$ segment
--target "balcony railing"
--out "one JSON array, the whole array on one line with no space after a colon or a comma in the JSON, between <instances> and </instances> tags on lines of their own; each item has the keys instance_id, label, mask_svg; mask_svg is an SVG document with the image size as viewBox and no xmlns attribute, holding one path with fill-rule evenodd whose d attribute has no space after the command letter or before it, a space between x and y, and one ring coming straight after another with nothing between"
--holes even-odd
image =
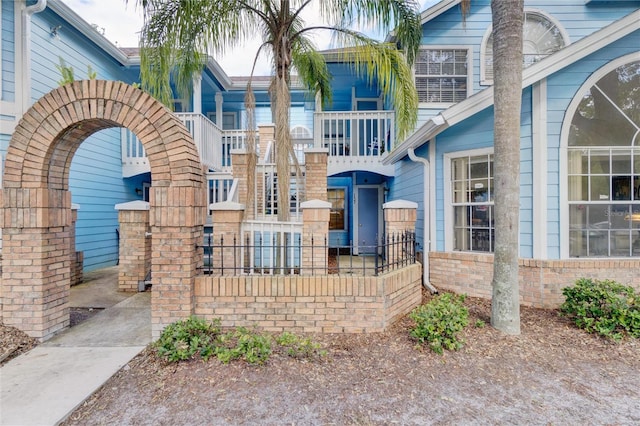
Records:
<instances>
[{"instance_id":1,"label":"balcony railing","mask_svg":"<svg viewBox=\"0 0 640 426\"><path fill-rule=\"evenodd\" d=\"M393 148L395 124L393 111L342 111L315 113L313 139L308 138L298 139L293 135L294 148L299 161L303 163L303 152L306 147L328 148L329 159L328 175L356 169L363 169L387 175L393 174L393 166L382 166L381 159ZM212 170L231 172L231 151L246 148L246 130L222 130L202 114L192 113L176 113L177 117L182 121L193 137L203 165ZM122 152L123 176L128 177L150 171L144 148L136 136L127 129L123 129L122 140ZM261 153L260 158L264 160L267 153Z\"/></svg>"}]
</instances>

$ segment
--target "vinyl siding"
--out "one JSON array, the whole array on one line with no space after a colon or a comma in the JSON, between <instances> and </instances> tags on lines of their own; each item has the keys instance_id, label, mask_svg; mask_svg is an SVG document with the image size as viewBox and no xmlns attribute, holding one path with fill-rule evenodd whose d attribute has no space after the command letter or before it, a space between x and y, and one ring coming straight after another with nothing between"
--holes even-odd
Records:
<instances>
[{"instance_id":1,"label":"vinyl siding","mask_svg":"<svg viewBox=\"0 0 640 426\"><path fill-rule=\"evenodd\" d=\"M72 201L80 206L76 228L76 249L84 253L84 267L86 271L116 264L118 256L118 246L116 232L118 225L118 214L114 208L115 204L130 201L136 199L135 190L122 179L120 128L104 130L93 135L82 142L75 154L71 165L69 185L72 196ZM97 73L97 78L131 82L131 73L125 70L116 62L48 9L32 17L31 94L33 103L54 88L58 87L61 76L57 67L62 56L68 66L73 67L76 80L86 79L88 65ZM62 25L56 38L50 34L50 27Z\"/></svg>"},{"instance_id":2,"label":"vinyl siding","mask_svg":"<svg viewBox=\"0 0 640 426\"><path fill-rule=\"evenodd\" d=\"M16 2L11 1L2 1L0 5L1 9L0 38L0 54L1 86L2 90L0 94L0 100L10 102L15 102L15 29L14 14Z\"/></svg>"}]
</instances>

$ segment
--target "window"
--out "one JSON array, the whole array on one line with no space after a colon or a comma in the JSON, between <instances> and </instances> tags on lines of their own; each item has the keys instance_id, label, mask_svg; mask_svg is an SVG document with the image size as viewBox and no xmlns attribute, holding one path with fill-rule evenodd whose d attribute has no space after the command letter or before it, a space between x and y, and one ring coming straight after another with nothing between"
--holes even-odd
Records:
<instances>
[{"instance_id":1,"label":"window","mask_svg":"<svg viewBox=\"0 0 640 426\"><path fill-rule=\"evenodd\" d=\"M329 188L327 191L327 199L331 204L329 226L329 230L346 230L345 197L346 190L343 188Z\"/></svg>"},{"instance_id":2,"label":"window","mask_svg":"<svg viewBox=\"0 0 640 426\"><path fill-rule=\"evenodd\" d=\"M493 252L494 248L493 192L493 154L474 155L452 158L450 167L451 173L451 203L453 211L453 250Z\"/></svg>"},{"instance_id":3,"label":"window","mask_svg":"<svg viewBox=\"0 0 640 426\"><path fill-rule=\"evenodd\" d=\"M523 27L523 67L525 68L539 61L563 48L568 42L568 37L561 27L542 13L537 11L525 11ZM492 29L489 27L483 49L481 64L481 79L483 84L492 84L493 80L493 48Z\"/></svg>"},{"instance_id":4,"label":"window","mask_svg":"<svg viewBox=\"0 0 640 426\"><path fill-rule=\"evenodd\" d=\"M468 75L468 49L420 49L415 66L415 81L418 94L419 102L434 103L455 103L463 100L467 97Z\"/></svg>"},{"instance_id":5,"label":"window","mask_svg":"<svg viewBox=\"0 0 640 426\"><path fill-rule=\"evenodd\" d=\"M568 135L567 167L568 173L569 235L569 255L573 257L621 257L640 256L640 109L638 105L638 88L640 84L640 60L619 66L602 77L585 92L581 92L577 109L572 118Z\"/></svg>"}]
</instances>

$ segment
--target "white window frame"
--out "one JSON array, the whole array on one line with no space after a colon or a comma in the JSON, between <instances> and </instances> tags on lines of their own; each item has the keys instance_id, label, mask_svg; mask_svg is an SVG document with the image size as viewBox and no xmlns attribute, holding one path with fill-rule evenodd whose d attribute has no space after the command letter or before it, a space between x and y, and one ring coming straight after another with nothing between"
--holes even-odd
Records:
<instances>
[{"instance_id":1,"label":"white window frame","mask_svg":"<svg viewBox=\"0 0 640 426\"><path fill-rule=\"evenodd\" d=\"M219 125L218 125L215 111L211 112L208 112L207 115L208 119L218 126L221 130L237 130L238 128L238 117L236 112L232 111L223 111L222 116L223 114L223 122ZM223 127L225 117L230 117L228 116L233 117L233 128L231 129L223 129Z\"/></svg>"},{"instance_id":2,"label":"white window frame","mask_svg":"<svg viewBox=\"0 0 640 426\"><path fill-rule=\"evenodd\" d=\"M493 84L493 79L486 79L486 47L488 40L492 33L492 25L489 25L482 39L480 47L480 61L479 65L480 77L479 75L480 85L489 86ZM533 15L537 15L545 19L554 25L560 32L565 44L563 48L565 48L571 43L570 38L568 33L558 20L543 10L530 8L525 8L525 20L527 14Z\"/></svg>"},{"instance_id":3,"label":"white window frame","mask_svg":"<svg viewBox=\"0 0 640 426\"><path fill-rule=\"evenodd\" d=\"M445 240L445 251L458 251L454 249L454 204L452 200L452 185L451 172L453 160L464 157L484 156L493 155L495 150L492 146L484 148L446 153L443 155L444 185L444 218ZM478 251L469 250L468 252L493 254L492 252Z\"/></svg>"},{"instance_id":4,"label":"white window frame","mask_svg":"<svg viewBox=\"0 0 640 426\"><path fill-rule=\"evenodd\" d=\"M470 97L473 93L473 48L469 45L421 45L420 50L467 50L467 89L466 98ZM444 109L458 102L420 102L420 107L437 108ZM413 72L414 84L417 76L416 73L416 65L414 65Z\"/></svg>"},{"instance_id":5,"label":"white window frame","mask_svg":"<svg viewBox=\"0 0 640 426\"><path fill-rule=\"evenodd\" d=\"M559 170L559 213L560 231L559 235L560 243L560 259L570 259L570 235L569 202L568 167L569 163L568 154L569 148L568 144L571 125L575 114L583 98L583 94L590 89L602 78L610 72L621 66L638 60L638 52L634 52L612 60L592 73L580 87L566 109L560 135ZM596 259L599 257L585 257L589 259ZM634 259L629 257L625 257L622 259Z\"/></svg>"}]
</instances>

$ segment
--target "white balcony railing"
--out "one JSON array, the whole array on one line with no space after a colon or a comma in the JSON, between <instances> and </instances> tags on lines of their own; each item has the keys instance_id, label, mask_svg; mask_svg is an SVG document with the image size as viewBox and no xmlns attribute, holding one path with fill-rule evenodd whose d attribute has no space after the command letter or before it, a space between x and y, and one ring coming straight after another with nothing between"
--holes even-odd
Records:
<instances>
[{"instance_id":1,"label":"white balcony railing","mask_svg":"<svg viewBox=\"0 0 640 426\"><path fill-rule=\"evenodd\" d=\"M293 135L294 149L299 162L304 164L303 155L304 149L312 147L321 148L328 148L329 159L328 170L329 175L357 169L363 169L387 175L393 175L393 166L382 166L381 159L393 148L395 124L393 111L342 111L314 113L314 123L313 138ZM183 122L193 137L203 165L212 170L231 172L231 151L246 148L246 130L222 130L203 115L194 113L176 113L177 117ZM128 177L150 171L144 148L136 136L127 129L123 129L122 138L122 152L123 176ZM258 155L265 161L270 155L266 152Z\"/></svg>"},{"instance_id":2,"label":"white balcony railing","mask_svg":"<svg viewBox=\"0 0 640 426\"><path fill-rule=\"evenodd\" d=\"M393 175L393 166L383 166L381 162L382 157L386 156L394 145L395 121L394 111L343 111L339 112L320 112L314 114L314 146L328 148L328 174L330 175L356 169L363 169L386 175Z\"/></svg>"}]
</instances>

